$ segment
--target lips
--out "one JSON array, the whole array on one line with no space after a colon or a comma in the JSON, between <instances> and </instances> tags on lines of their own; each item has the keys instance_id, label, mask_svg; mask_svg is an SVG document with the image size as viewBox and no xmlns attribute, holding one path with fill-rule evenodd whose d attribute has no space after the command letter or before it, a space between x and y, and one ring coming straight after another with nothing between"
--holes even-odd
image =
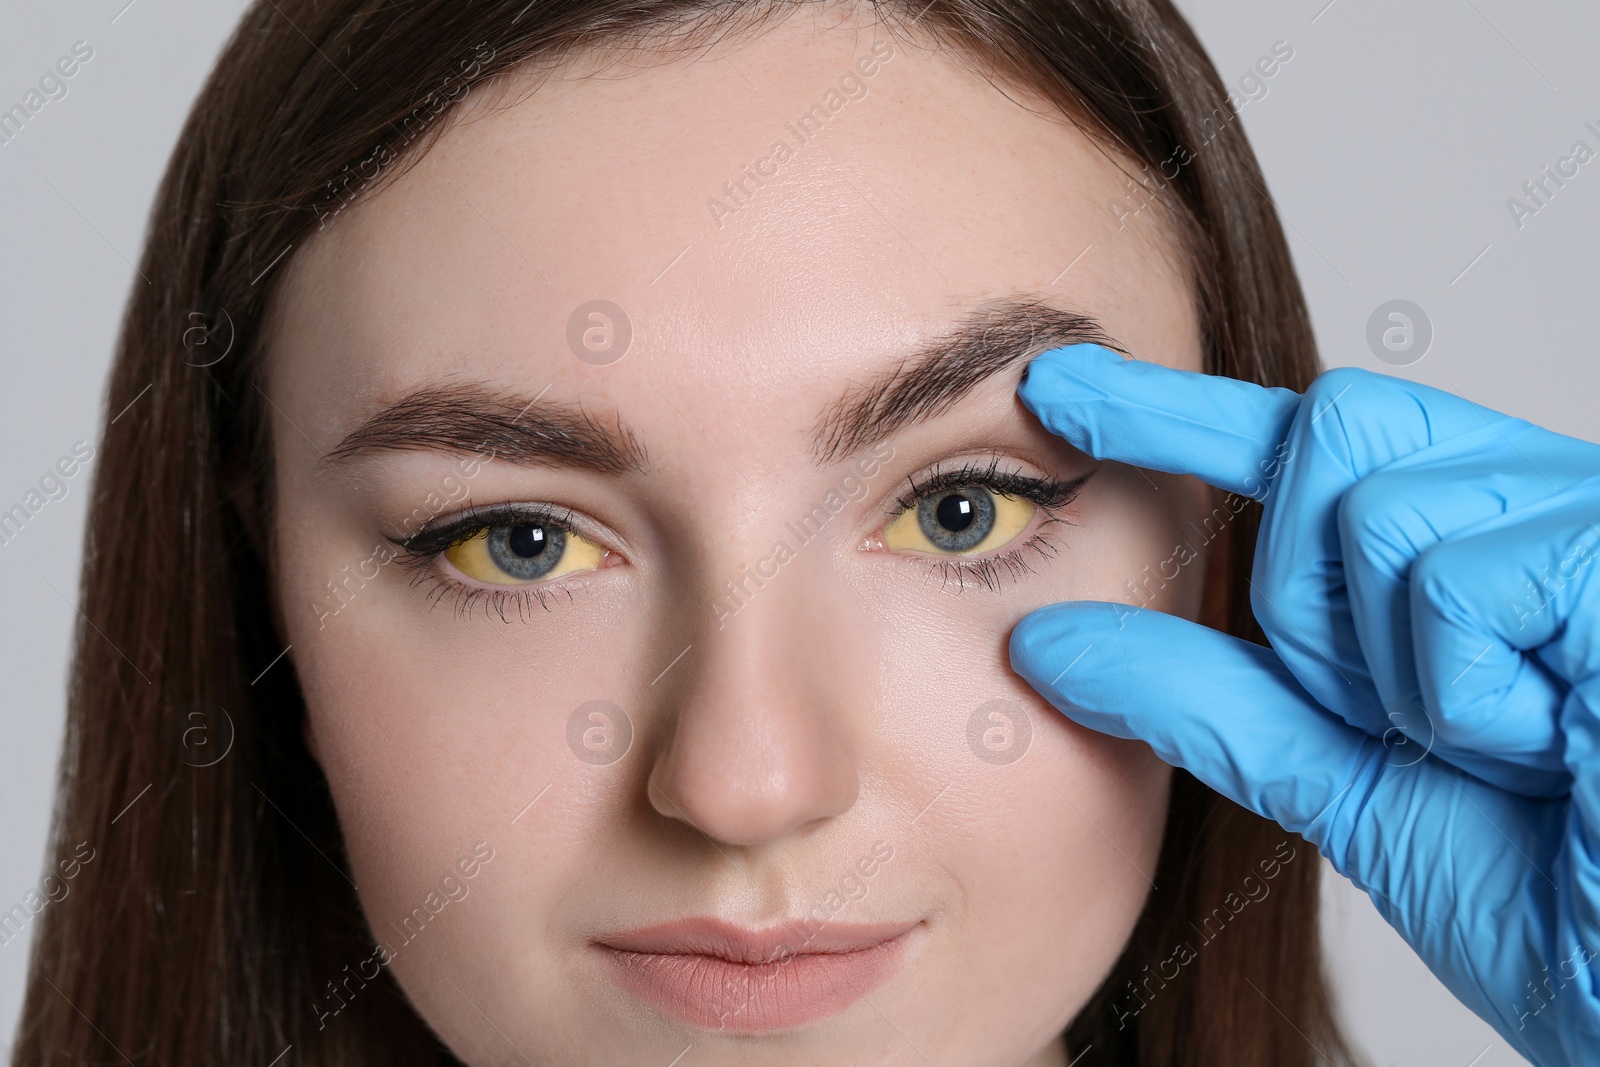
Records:
<instances>
[{"instance_id":1,"label":"lips","mask_svg":"<svg viewBox=\"0 0 1600 1067\"><path fill-rule=\"evenodd\" d=\"M837 1013L888 980L900 966L910 934L920 923L846 924L793 921L756 931L716 918L692 918L606 935L594 943L615 982L663 1012L697 1027L748 1032L796 1027Z\"/></svg>"}]
</instances>

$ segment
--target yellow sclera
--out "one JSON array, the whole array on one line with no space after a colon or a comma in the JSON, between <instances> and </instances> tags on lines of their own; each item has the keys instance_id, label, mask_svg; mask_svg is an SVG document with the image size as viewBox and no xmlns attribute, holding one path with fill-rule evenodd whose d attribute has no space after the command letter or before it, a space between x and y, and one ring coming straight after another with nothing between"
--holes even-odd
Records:
<instances>
[{"instance_id":1,"label":"yellow sclera","mask_svg":"<svg viewBox=\"0 0 1600 1067\"><path fill-rule=\"evenodd\" d=\"M990 491L995 510L994 526L980 543L964 551L954 552L933 544L924 533L920 525L917 506L907 508L884 528L883 543L887 549L919 552L953 558L984 554L1003 547L1026 529L1037 507L1029 500Z\"/></svg>"},{"instance_id":2,"label":"yellow sclera","mask_svg":"<svg viewBox=\"0 0 1600 1067\"><path fill-rule=\"evenodd\" d=\"M523 579L509 574L496 564L488 548L489 527L485 528L445 550L443 556L464 575L479 582L502 585L531 585L574 573L598 568L604 552L599 546L569 530L564 530L565 542L561 558L550 571L533 579Z\"/></svg>"}]
</instances>

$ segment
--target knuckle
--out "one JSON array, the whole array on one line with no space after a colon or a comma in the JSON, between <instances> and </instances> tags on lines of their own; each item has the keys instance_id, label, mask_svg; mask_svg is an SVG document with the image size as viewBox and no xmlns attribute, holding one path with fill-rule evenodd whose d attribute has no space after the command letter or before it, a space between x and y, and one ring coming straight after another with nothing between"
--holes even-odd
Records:
<instances>
[{"instance_id":1,"label":"knuckle","mask_svg":"<svg viewBox=\"0 0 1600 1067\"><path fill-rule=\"evenodd\" d=\"M1348 392L1353 392L1378 379L1378 376L1362 368L1348 367L1339 367L1326 370L1315 379L1307 391L1307 396L1325 402Z\"/></svg>"},{"instance_id":2,"label":"knuckle","mask_svg":"<svg viewBox=\"0 0 1600 1067\"><path fill-rule=\"evenodd\" d=\"M1359 368L1344 367L1327 370L1315 380L1307 391L1307 401L1303 404L1301 430L1314 439L1330 443L1349 434L1357 427L1384 424L1397 415L1401 409L1414 407L1415 399L1405 382Z\"/></svg>"},{"instance_id":3,"label":"knuckle","mask_svg":"<svg viewBox=\"0 0 1600 1067\"><path fill-rule=\"evenodd\" d=\"M1408 477L1403 475L1376 473L1357 481L1342 494L1336 507L1336 522L1344 555L1372 561L1384 560L1391 566L1399 566L1415 549L1415 532L1411 521L1414 511Z\"/></svg>"},{"instance_id":4,"label":"knuckle","mask_svg":"<svg viewBox=\"0 0 1600 1067\"><path fill-rule=\"evenodd\" d=\"M1435 607L1454 607L1455 576L1459 571L1459 561L1449 542L1441 542L1423 550L1413 562L1409 577L1410 592L1413 598Z\"/></svg>"}]
</instances>

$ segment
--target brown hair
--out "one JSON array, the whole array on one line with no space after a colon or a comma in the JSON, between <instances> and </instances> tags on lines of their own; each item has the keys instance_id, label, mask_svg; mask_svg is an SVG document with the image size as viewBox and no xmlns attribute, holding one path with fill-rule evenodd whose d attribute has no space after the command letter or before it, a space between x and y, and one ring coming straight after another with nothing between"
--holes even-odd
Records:
<instances>
[{"instance_id":1,"label":"brown hair","mask_svg":"<svg viewBox=\"0 0 1600 1067\"><path fill-rule=\"evenodd\" d=\"M708 40L791 5L785 0L263 0L249 7L194 105L162 182L115 356L88 528L52 853L63 857L82 841L98 850L68 895L41 914L13 1062L272 1063L291 1045L296 1064L455 1064L386 973L320 1032L313 999L371 944L353 888L323 858L342 859L341 836L326 782L302 741L302 699L270 617L263 535L272 485L258 377L268 301L284 257L348 202L372 193L432 144L467 88L604 44L630 44L649 54ZM992 71L1040 90L1128 167L1130 197L1156 204L1173 221L1195 286L1208 372L1303 390L1318 369L1302 295L1260 172L1208 57L1168 0L876 0L885 24L908 26ZM1121 961L1067 1034L1089 1063L1285 1067L1343 1055L1321 977L1316 917L1318 868L1312 847L1177 772L1155 889ZM1260 641L1245 595L1258 510L1234 518L1223 567L1231 632Z\"/></svg>"}]
</instances>

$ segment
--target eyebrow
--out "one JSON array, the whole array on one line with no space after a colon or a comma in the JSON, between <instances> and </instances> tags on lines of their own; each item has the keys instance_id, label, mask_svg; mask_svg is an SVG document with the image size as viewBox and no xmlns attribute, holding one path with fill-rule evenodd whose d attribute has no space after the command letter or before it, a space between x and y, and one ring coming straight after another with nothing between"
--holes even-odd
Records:
<instances>
[{"instance_id":1,"label":"eyebrow","mask_svg":"<svg viewBox=\"0 0 1600 1067\"><path fill-rule=\"evenodd\" d=\"M1094 318L1029 297L1010 297L986 303L971 312L951 330L925 341L891 370L852 387L822 411L813 433L813 454L824 463L864 450L910 424L936 416L951 408L986 379L1049 349L1077 343L1097 343L1127 356L1126 350Z\"/></svg>"},{"instance_id":2,"label":"eyebrow","mask_svg":"<svg viewBox=\"0 0 1600 1067\"><path fill-rule=\"evenodd\" d=\"M348 435L326 457L331 461L374 450L448 450L482 453L517 464L563 466L609 474L645 470L645 453L635 437L618 419L608 426L577 405L518 396L475 383L446 383L418 388L373 415Z\"/></svg>"},{"instance_id":3,"label":"eyebrow","mask_svg":"<svg viewBox=\"0 0 1600 1067\"><path fill-rule=\"evenodd\" d=\"M1048 349L1076 343L1097 343L1127 355L1126 350L1092 317L1028 297L1011 297L984 303L949 330L923 342L892 369L853 386L823 410L814 428L812 452L820 462L830 462L870 447L908 425L942 414L989 378ZM611 475L646 471L646 452L632 432L616 417L607 425L578 405L521 396L477 383L441 383L417 388L368 418L326 454L330 462L377 450L408 451L432 449L487 454L519 465L567 467Z\"/></svg>"}]
</instances>

